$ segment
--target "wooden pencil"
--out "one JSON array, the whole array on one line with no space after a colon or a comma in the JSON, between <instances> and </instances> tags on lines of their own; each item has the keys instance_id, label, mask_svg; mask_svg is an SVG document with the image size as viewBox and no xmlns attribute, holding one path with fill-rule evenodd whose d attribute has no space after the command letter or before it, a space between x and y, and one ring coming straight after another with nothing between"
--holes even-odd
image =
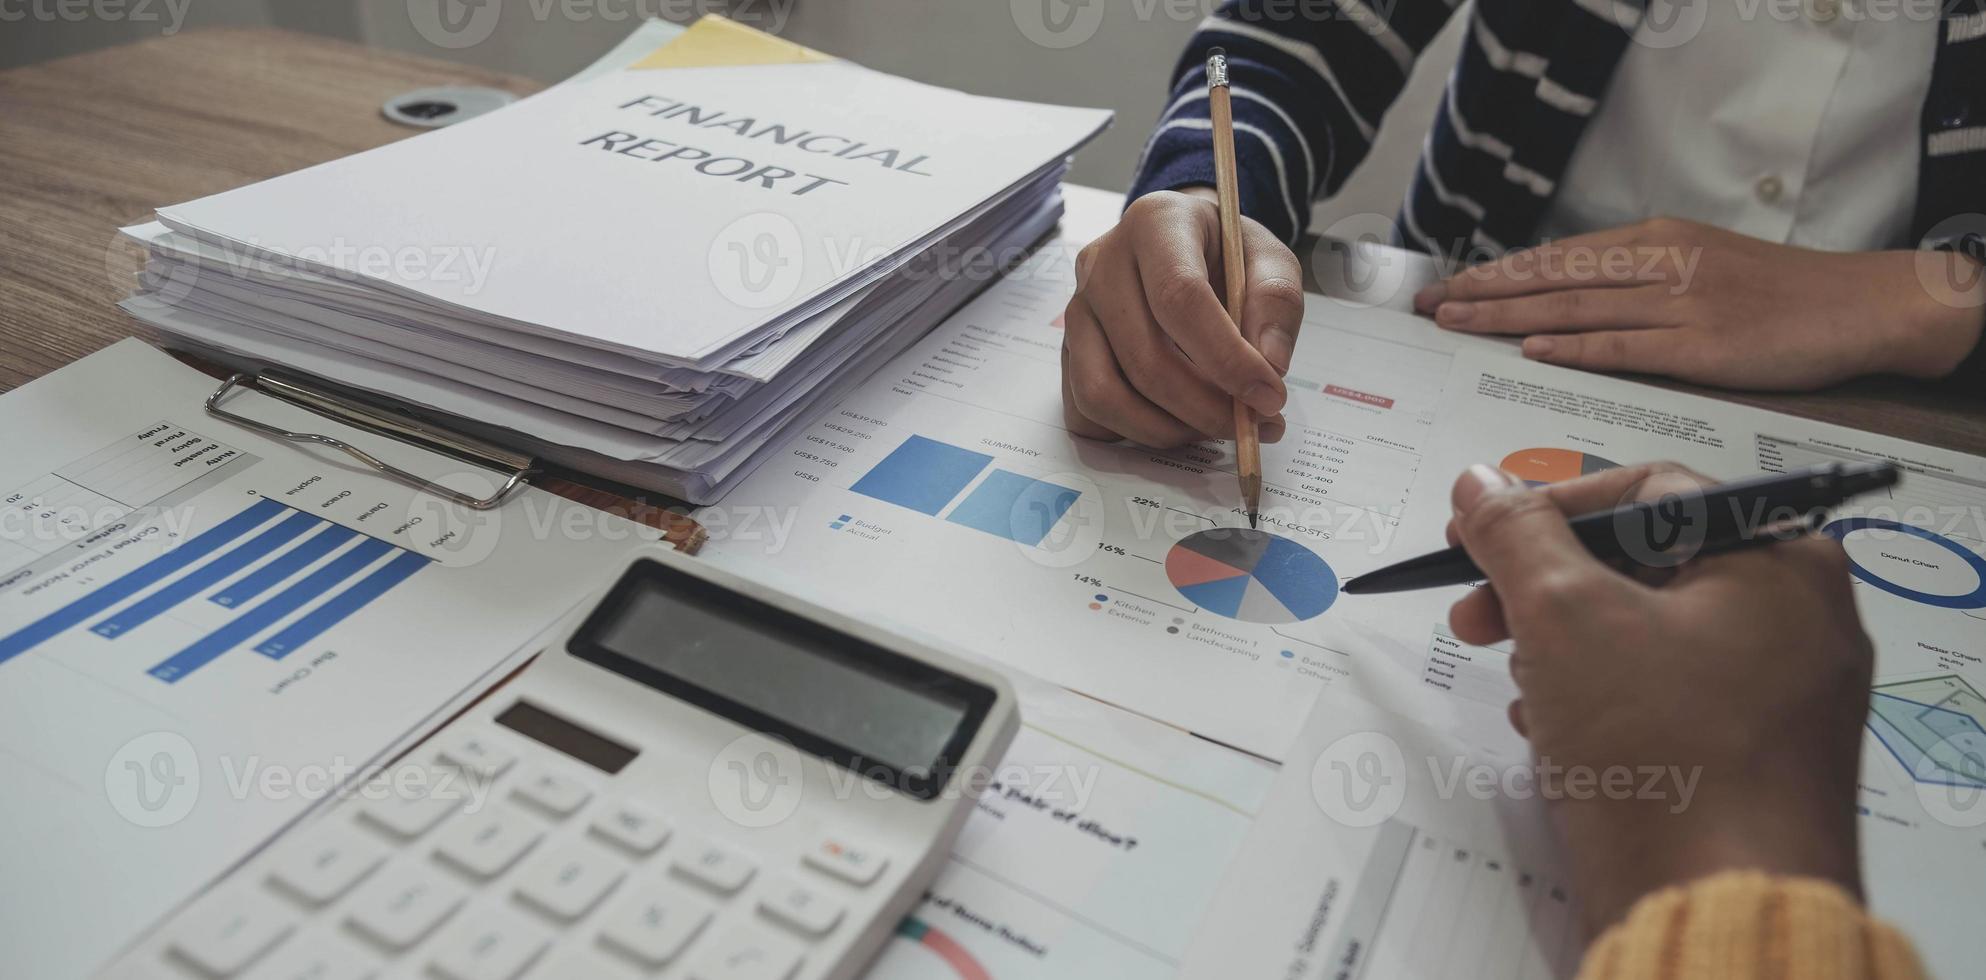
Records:
<instances>
[{"instance_id":1,"label":"wooden pencil","mask_svg":"<svg viewBox=\"0 0 1986 980\"><path fill-rule=\"evenodd\" d=\"M1238 178L1226 57L1223 49L1216 47L1209 52L1207 74L1212 122L1212 131L1227 313L1238 328L1242 320L1246 275L1238 194ZM1236 464L1243 504L1251 529L1258 526L1262 483L1258 421L1249 406L1238 397L1232 401L1236 430Z\"/></svg>"}]
</instances>

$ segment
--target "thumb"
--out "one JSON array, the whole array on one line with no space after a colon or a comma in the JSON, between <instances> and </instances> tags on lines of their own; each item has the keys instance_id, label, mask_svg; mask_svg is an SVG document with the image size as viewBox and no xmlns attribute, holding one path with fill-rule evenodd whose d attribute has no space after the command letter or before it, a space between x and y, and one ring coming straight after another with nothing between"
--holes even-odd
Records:
<instances>
[{"instance_id":1,"label":"thumb","mask_svg":"<svg viewBox=\"0 0 1986 980\"><path fill-rule=\"evenodd\" d=\"M1548 495L1531 489L1494 467L1479 463L1469 468L1456 482L1451 499L1456 514L1454 526L1463 547L1491 581L1516 633L1523 611L1568 599L1567 591L1590 597L1589 589L1606 589L1626 581L1599 561L1576 538L1565 515Z\"/></svg>"}]
</instances>

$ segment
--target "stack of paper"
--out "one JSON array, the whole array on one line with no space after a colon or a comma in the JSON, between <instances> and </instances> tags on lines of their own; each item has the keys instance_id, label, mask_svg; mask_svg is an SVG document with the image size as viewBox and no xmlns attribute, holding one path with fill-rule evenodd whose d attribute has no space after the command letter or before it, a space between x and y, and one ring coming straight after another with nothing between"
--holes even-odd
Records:
<instances>
[{"instance_id":1,"label":"stack of paper","mask_svg":"<svg viewBox=\"0 0 1986 980\"><path fill-rule=\"evenodd\" d=\"M891 77L710 17L628 67L573 81L477 120L226 193L158 210L157 221L125 230L152 255L137 292L122 305L176 343L233 363L302 371L448 416L469 430L560 464L704 503L723 495L782 434L924 333L1055 225L1067 156L1109 122L1107 112L987 99Z\"/></svg>"}]
</instances>

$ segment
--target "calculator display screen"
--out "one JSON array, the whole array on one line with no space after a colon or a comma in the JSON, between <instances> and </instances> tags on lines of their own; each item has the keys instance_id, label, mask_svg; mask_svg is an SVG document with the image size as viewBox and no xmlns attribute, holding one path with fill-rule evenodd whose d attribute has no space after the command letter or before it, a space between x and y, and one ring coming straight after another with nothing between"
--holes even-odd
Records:
<instances>
[{"instance_id":1,"label":"calculator display screen","mask_svg":"<svg viewBox=\"0 0 1986 980\"><path fill-rule=\"evenodd\" d=\"M920 799L937 795L995 697L990 688L657 563L641 562L621 580L576 635L571 650L579 656L759 730L789 739L798 747L891 784Z\"/></svg>"}]
</instances>

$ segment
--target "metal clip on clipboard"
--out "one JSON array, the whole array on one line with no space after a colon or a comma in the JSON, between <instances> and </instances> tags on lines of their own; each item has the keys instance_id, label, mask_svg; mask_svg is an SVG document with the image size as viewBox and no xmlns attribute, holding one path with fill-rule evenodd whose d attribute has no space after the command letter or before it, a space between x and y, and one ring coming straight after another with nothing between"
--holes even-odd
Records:
<instances>
[{"instance_id":1,"label":"metal clip on clipboard","mask_svg":"<svg viewBox=\"0 0 1986 980\"><path fill-rule=\"evenodd\" d=\"M232 375L204 400L207 414L277 439L326 445L339 450L375 470L422 491L475 510L495 509L538 471L534 458L487 442L436 428L404 415L312 387L302 382L270 373L253 374L244 372ZM386 462L338 438L324 434L290 431L225 409L221 406L231 390L253 387L286 402L343 423L492 470L509 471L507 480L489 497L477 498L448 488Z\"/></svg>"}]
</instances>

